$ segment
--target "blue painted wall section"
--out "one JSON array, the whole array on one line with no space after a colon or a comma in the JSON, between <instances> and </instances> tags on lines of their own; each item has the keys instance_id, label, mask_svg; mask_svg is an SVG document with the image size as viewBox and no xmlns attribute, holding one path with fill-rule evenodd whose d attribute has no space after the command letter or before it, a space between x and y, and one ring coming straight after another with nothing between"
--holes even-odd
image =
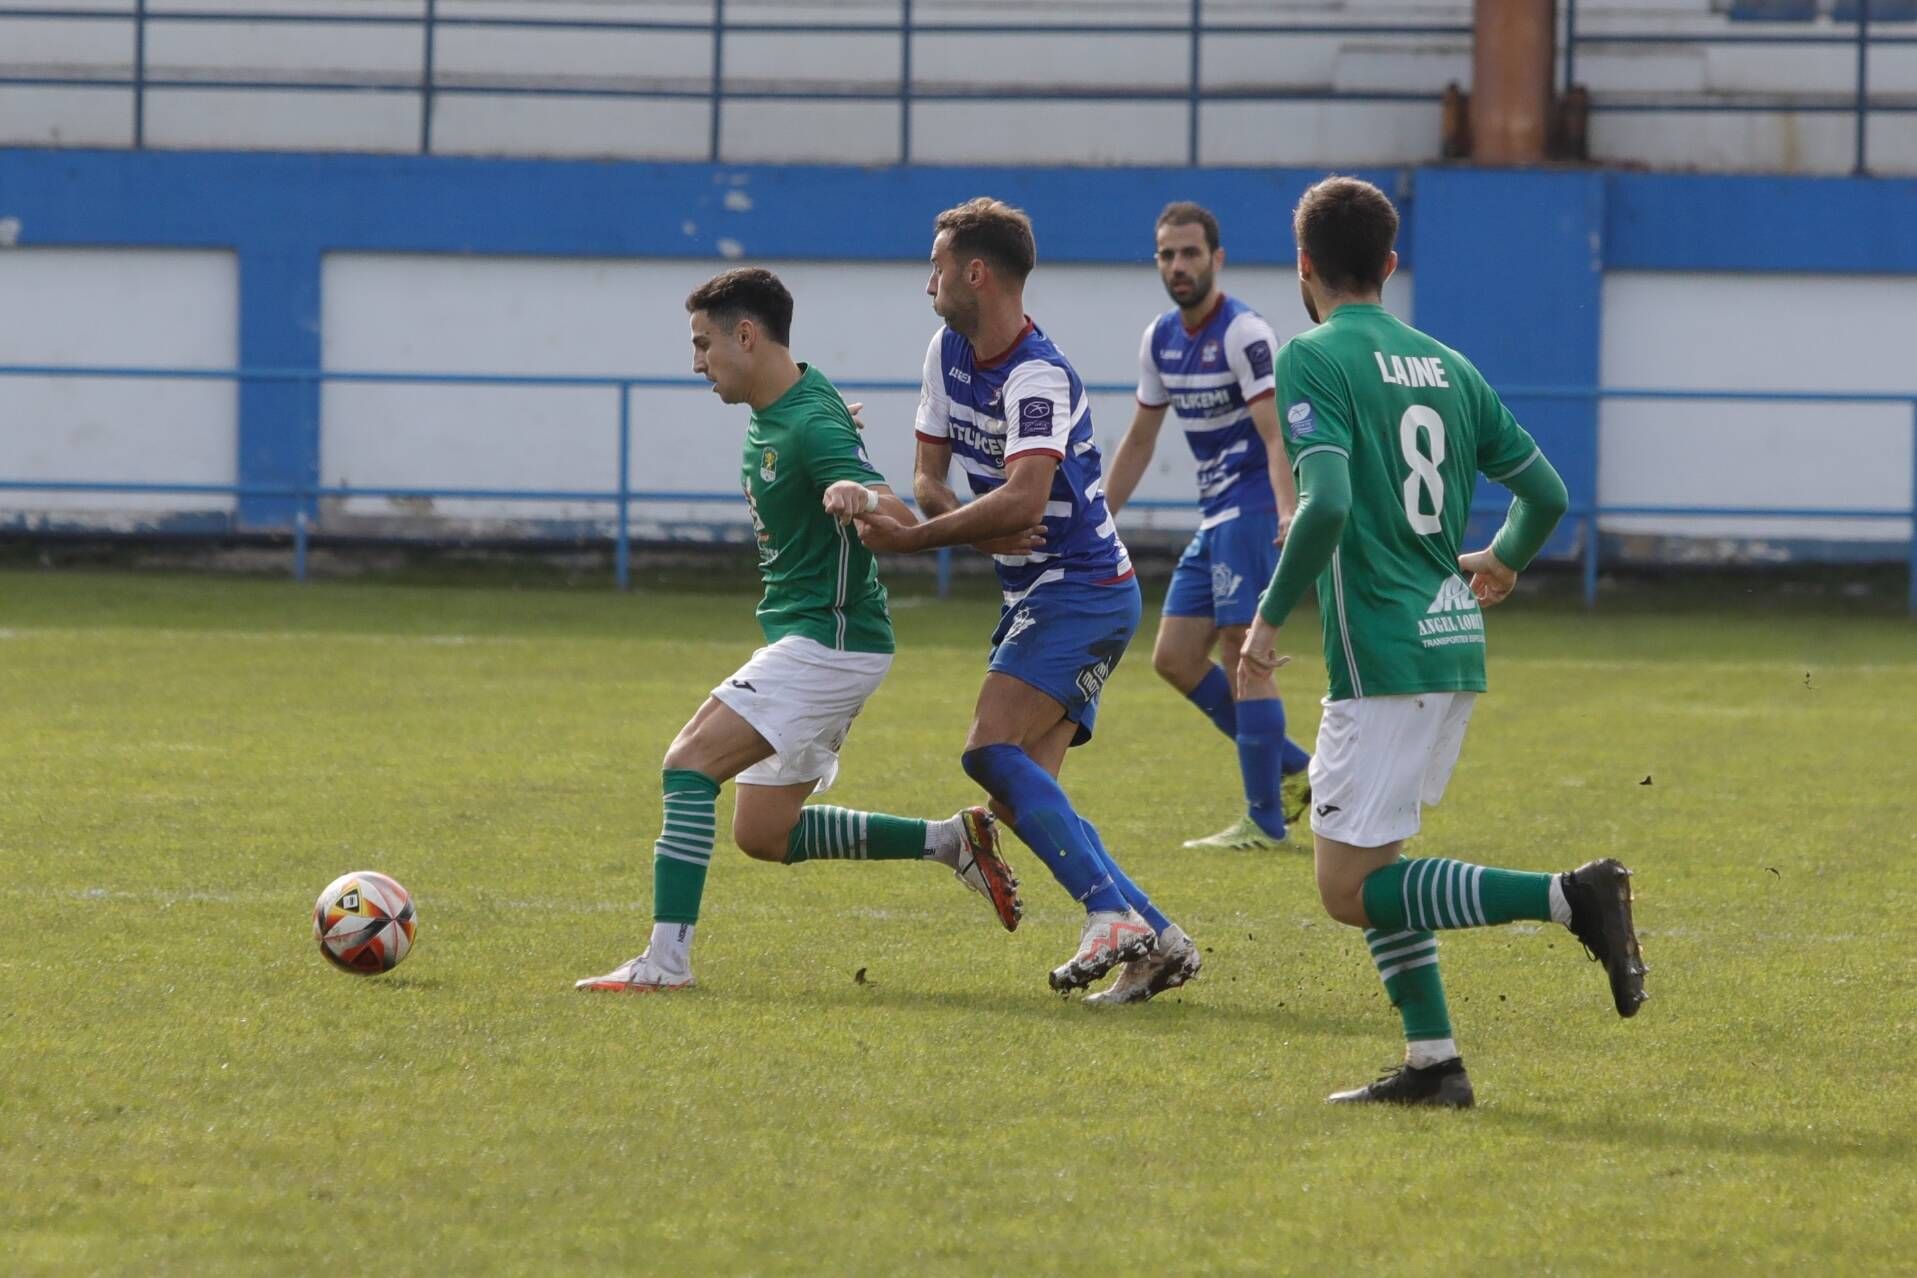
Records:
<instances>
[{"instance_id":1,"label":"blue painted wall section","mask_svg":"<svg viewBox=\"0 0 1917 1278\"><path fill-rule=\"evenodd\" d=\"M1596 173L1521 172L1449 169L1421 171L1415 196L1421 213L1414 227L1417 326L1465 354L1495 386L1594 386L1598 383L1603 267L1604 176ZM1512 396L1506 400L1563 476L1575 506L1589 506L1596 496L1595 404L1587 401ZM1567 520L1545 551L1553 556L1571 552L1583 530L1582 521ZM1480 493L1480 505L1497 495Z\"/></svg>"},{"instance_id":2,"label":"blue painted wall section","mask_svg":"<svg viewBox=\"0 0 1917 1278\"><path fill-rule=\"evenodd\" d=\"M994 194L1029 209L1037 222L1041 262L1143 262L1155 213L1171 199L1198 199L1219 213L1234 262L1267 265L1292 260L1289 213L1317 170L732 167L437 157L0 149L0 218L18 218L21 245L231 248L240 258L240 363L250 367L319 370L320 262L328 250L631 257L922 260L935 213L975 194ZM1417 322L1468 354L1496 384L1597 384L1603 269L1917 273L1917 181L1429 169L1358 171L1395 196L1404 215L1399 252L1417 275ZM256 383L240 392L239 473L241 484L279 488L318 481L319 388L308 382ZM1565 474L1576 501L1589 501L1595 476L1591 406L1540 399L1513 405ZM289 496L252 495L240 502L242 527L286 527L297 506Z\"/></svg>"}]
</instances>

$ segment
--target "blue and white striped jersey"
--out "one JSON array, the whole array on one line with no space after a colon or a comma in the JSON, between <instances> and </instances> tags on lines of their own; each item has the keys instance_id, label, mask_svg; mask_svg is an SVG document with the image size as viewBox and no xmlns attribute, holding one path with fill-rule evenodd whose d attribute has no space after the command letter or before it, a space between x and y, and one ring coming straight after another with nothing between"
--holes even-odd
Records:
<instances>
[{"instance_id":1,"label":"blue and white striped jersey","mask_svg":"<svg viewBox=\"0 0 1917 1278\"><path fill-rule=\"evenodd\" d=\"M1026 556L994 556L1007 605L1052 582L1110 585L1130 578L1133 567L1103 498L1102 462L1094 440L1089 401L1079 377L1049 338L1029 320L1015 343L1003 356L980 361L968 340L944 327L930 341L915 429L920 439L949 445L975 496L983 496L1004 485L1008 461L1024 455L1043 454L1059 459L1044 517L1047 538L1043 549Z\"/></svg>"},{"instance_id":2,"label":"blue and white striped jersey","mask_svg":"<svg viewBox=\"0 0 1917 1278\"><path fill-rule=\"evenodd\" d=\"M1185 329L1178 309L1169 310L1146 327L1140 351L1139 403L1151 407L1172 406L1196 461L1203 528L1209 528L1237 517L1241 512L1264 513L1275 509L1265 445L1252 421L1249 404L1274 393L1274 357L1278 348L1272 329L1262 317L1237 299L1222 295L1211 313L1195 330Z\"/></svg>"}]
</instances>

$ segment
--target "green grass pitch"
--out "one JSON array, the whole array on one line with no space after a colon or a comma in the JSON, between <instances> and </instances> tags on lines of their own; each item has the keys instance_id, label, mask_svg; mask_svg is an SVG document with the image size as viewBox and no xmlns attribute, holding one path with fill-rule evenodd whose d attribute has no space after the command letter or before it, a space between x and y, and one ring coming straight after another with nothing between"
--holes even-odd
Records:
<instances>
[{"instance_id":1,"label":"green grass pitch","mask_svg":"<svg viewBox=\"0 0 1917 1278\"><path fill-rule=\"evenodd\" d=\"M1305 855L1187 854L1177 845L1236 816L1235 756L1213 729L1151 674L1145 635L1109 687L1098 740L1067 763L1066 785L1137 879L1207 950L1202 980L1147 1007L1105 1014L1052 996L1043 978L1076 940L1075 908L1019 845L1029 913L1014 937L944 872L915 864L766 866L721 844L707 892L694 993L653 999L577 995L571 986L644 946L662 749L705 692L755 646L745 594L520 590L13 572L0 575L0 1049L0 1268L9 1273L1020 1273L1907 1273L1917 1262L1917 959L1917 632L1905 621L1822 608L1574 607L1522 597L1490 617L1492 675L1450 792L1414 850L1540 870L1613 854L1635 867L1652 999L1634 1022L1614 1016L1600 971L1561 929L1515 927L1445 934L1443 971L1480 1107L1469 1114L1332 1110L1321 1099L1396 1058L1398 1029L1358 937L1322 916ZM852 733L834 803L943 816L974 797L956 759L994 613L988 600L899 599L899 663ZM419 901L420 943L398 972L370 981L331 970L309 938L314 894L357 867L395 874ZM1323 686L1314 624L1288 629L1283 684L1295 733L1309 740Z\"/></svg>"}]
</instances>

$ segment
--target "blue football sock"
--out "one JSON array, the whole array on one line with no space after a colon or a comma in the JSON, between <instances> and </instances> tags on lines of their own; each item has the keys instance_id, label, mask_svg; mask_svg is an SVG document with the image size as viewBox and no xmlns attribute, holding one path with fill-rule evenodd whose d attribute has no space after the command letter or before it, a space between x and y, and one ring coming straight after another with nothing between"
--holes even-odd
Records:
<instances>
[{"instance_id":1,"label":"blue football sock","mask_svg":"<svg viewBox=\"0 0 1917 1278\"><path fill-rule=\"evenodd\" d=\"M1267 834L1274 838L1285 838L1286 826L1280 801L1281 758L1285 727L1284 709L1280 700L1272 698L1243 701L1237 706L1239 729L1236 739L1247 805L1252 820Z\"/></svg>"},{"instance_id":2,"label":"blue football sock","mask_svg":"<svg viewBox=\"0 0 1917 1278\"><path fill-rule=\"evenodd\" d=\"M1085 836L1086 826L1054 779L1018 746L1000 743L968 751L961 757L965 772L1013 815L1013 828L1072 897L1091 911L1123 911L1129 907L1105 862Z\"/></svg>"},{"instance_id":3,"label":"blue football sock","mask_svg":"<svg viewBox=\"0 0 1917 1278\"><path fill-rule=\"evenodd\" d=\"M1310 754L1288 737L1283 740L1281 763L1282 774L1289 776L1309 769L1311 758Z\"/></svg>"},{"instance_id":4,"label":"blue football sock","mask_svg":"<svg viewBox=\"0 0 1917 1278\"><path fill-rule=\"evenodd\" d=\"M1113 881L1129 904L1151 925L1155 932L1163 933L1170 925L1169 921L1152 903L1145 893L1132 882L1105 847L1095 827L1081 818L1087 839L1104 864Z\"/></svg>"},{"instance_id":5,"label":"blue football sock","mask_svg":"<svg viewBox=\"0 0 1917 1278\"><path fill-rule=\"evenodd\" d=\"M1236 709L1229 677L1222 667L1213 663L1201 681L1185 696L1228 737L1235 737L1238 731Z\"/></svg>"}]
</instances>

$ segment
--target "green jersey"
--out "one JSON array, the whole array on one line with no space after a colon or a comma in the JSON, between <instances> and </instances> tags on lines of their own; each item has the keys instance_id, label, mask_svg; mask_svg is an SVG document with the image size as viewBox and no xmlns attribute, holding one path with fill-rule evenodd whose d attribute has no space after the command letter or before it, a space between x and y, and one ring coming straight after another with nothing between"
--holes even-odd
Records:
<instances>
[{"instance_id":1,"label":"green jersey","mask_svg":"<svg viewBox=\"0 0 1917 1278\"><path fill-rule=\"evenodd\" d=\"M828 485L844 479L868 486L886 482L867 459L861 438L836 387L817 369L801 364L801 378L773 404L752 414L745 440L742 481L759 550L764 593L756 614L768 644L797 634L839 651L892 653L894 640L883 586L878 581L874 557L851 528L824 511L821 498Z\"/></svg>"},{"instance_id":2,"label":"green jersey","mask_svg":"<svg viewBox=\"0 0 1917 1278\"><path fill-rule=\"evenodd\" d=\"M1478 474L1506 482L1541 458L1538 447L1467 359L1370 303L1338 306L1325 323L1291 340L1277 358L1276 381L1292 466L1323 450L1341 454L1350 462L1350 512L1329 565L1316 581L1332 699L1485 688L1484 619L1456 564Z\"/></svg>"}]
</instances>

